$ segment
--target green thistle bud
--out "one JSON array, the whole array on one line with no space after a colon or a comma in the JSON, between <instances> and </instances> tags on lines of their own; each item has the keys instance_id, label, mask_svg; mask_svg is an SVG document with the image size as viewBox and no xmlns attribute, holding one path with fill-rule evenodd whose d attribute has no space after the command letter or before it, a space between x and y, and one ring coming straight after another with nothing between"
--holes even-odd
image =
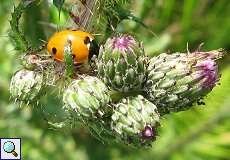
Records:
<instances>
[{"instance_id":1,"label":"green thistle bud","mask_svg":"<svg viewBox=\"0 0 230 160\"><path fill-rule=\"evenodd\" d=\"M34 100L39 94L43 86L43 76L41 73L24 69L22 69L15 73L16 74L12 77L10 85L10 90L11 96L17 100L27 102L27 103Z\"/></svg>"},{"instance_id":2,"label":"green thistle bud","mask_svg":"<svg viewBox=\"0 0 230 160\"><path fill-rule=\"evenodd\" d=\"M137 90L142 88L143 83L146 79L146 64L147 64L143 48L140 43L135 40L132 36L128 35L122 35L117 37L109 38L105 44L105 45L100 48L100 53L99 53L97 65L98 69L98 75L104 82L107 85L113 89L118 91L127 92L131 90Z\"/></svg>"},{"instance_id":3,"label":"green thistle bud","mask_svg":"<svg viewBox=\"0 0 230 160\"><path fill-rule=\"evenodd\" d=\"M158 106L158 110L161 115L172 112L176 112L186 110L190 108L195 101L199 103L202 98L209 93L219 80L219 74L218 76L217 66L214 60L220 57L223 53L214 51L215 52L209 51L211 52L196 52L188 54L183 54L177 53L170 55L166 54L162 54L158 56L151 59L148 68L148 79L146 83L145 89L147 93L147 97Z\"/></svg>"},{"instance_id":4,"label":"green thistle bud","mask_svg":"<svg viewBox=\"0 0 230 160\"><path fill-rule=\"evenodd\" d=\"M117 137L118 140L127 144L131 144L138 147L139 146L149 146L154 139L155 141L157 127L159 124L159 117L156 106L152 103L143 97L143 96L140 95L136 97L130 97L126 99L123 99L121 103L116 104L114 113L113 113L112 117L112 121L111 125L112 129L116 133Z\"/></svg>"},{"instance_id":5,"label":"green thistle bud","mask_svg":"<svg viewBox=\"0 0 230 160\"><path fill-rule=\"evenodd\" d=\"M64 102L67 109L68 110L73 112L75 116L82 120L90 120L98 118L103 116L109 111L109 107L106 105L110 102L110 98L107 87L105 85L102 81L95 77L89 76L84 76L86 77L82 77L82 79L78 79L73 81L64 92L63 98L63 102Z\"/></svg>"}]
</instances>

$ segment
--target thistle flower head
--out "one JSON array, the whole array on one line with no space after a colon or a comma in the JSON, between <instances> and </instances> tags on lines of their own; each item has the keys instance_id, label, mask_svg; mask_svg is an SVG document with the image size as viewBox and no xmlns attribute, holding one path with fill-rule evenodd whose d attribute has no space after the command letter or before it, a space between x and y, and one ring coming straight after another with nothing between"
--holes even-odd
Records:
<instances>
[{"instance_id":1,"label":"thistle flower head","mask_svg":"<svg viewBox=\"0 0 230 160\"><path fill-rule=\"evenodd\" d=\"M132 48L137 45L137 43L133 37L129 35L122 35L120 36L111 38L108 43L110 43L112 45L112 49L115 50L117 49L118 50L122 52L132 51Z\"/></svg>"},{"instance_id":2,"label":"thistle flower head","mask_svg":"<svg viewBox=\"0 0 230 160\"><path fill-rule=\"evenodd\" d=\"M158 107L159 112L163 115L164 114L172 112L176 112L186 110L192 106L194 102L197 102L210 92L217 83L219 79L218 69L215 60L221 56L223 52L217 51L211 51L207 52L194 52L189 54L177 53L169 55L167 54L162 54L158 56L151 59L148 68L148 78L145 89L150 100L155 103Z\"/></svg>"},{"instance_id":3,"label":"thistle flower head","mask_svg":"<svg viewBox=\"0 0 230 160\"><path fill-rule=\"evenodd\" d=\"M103 82L97 78L92 76L85 76L80 79L74 80L68 87L65 91L63 95L63 101L65 105L65 108L71 112L73 112L77 118L78 118L85 121L89 119L96 119L105 115L107 110L109 109L107 105L110 101L110 99L107 88Z\"/></svg>"},{"instance_id":4,"label":"thistle flower head","mask_svg":"<svg viewBox=\"0 0 230 160\"><path fill-rule=\"evenodd\" d=\"M196 63L196 67L199 71L200 76L204 77L203 78L203 82L201 84L204 89L212 89L215 85L219 79L218 71L217 66L215 62L216 61L214 61L210 59L206 60Z\"/></svg>"},{"instance_id":5,"label":"thistle flower head","mask_svg":"<svg viewBox=\"0 0 230 160\"><path fill-rule=\"evenodd\" d=\"M35 99L35 97L37 97L41 90L43 86L43 76L41 73L24 69L22 69L15 73L16 74L12 77L10 85L10 90L11 96L17 100L24 101L28 103L29 102Z\"/></svg>"},{"instance_id":6,"label":"thistle flower head","mask_svg":"<svg viewBox=\"0 0 230 160\"><path fill-rule=\"evenodd\" d=\"M115 90L126 92L137 89L141 89L146 79L146 71L147 63L145 55L143 48L139 42L129 35L121 35L109 38L106 42L101 48L99 54L97 63L98 77L103 80L106 85Z\"/></svg>"},{"instance_id":7,"label":"thistle flower head","mask_svg":"<svg viewBox=\"0 0 230 160\"><path fill-rule=\"evenodd\" d=\"M146 146L151 145L151 142L155 140L156 134L156 129L158 126L160 120L159 117L156 106L152 103L143 97L144 96L138 95L140 96L133 97L129 97L125 99L123 99L120 103L116 104L116 105L112 118L111 126L118 140L123 142L124 143L131 144L135 146L142 146L142 145Z\"/></svg>"}]
</instances>

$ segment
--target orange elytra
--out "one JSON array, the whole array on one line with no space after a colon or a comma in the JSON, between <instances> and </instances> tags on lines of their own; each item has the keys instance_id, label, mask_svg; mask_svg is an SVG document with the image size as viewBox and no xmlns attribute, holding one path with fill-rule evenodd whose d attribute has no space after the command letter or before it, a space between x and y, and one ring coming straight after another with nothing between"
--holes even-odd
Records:
<instances>
[{"instance_id":1,"label":"orange elytra","mask_svg":"<svg viewBox=\"0 0 230 160\"><path fill-rule=\"evenodd\" d=\"M48 42L47 47L48 52L53 55L53 58L58 61L64 61L64 47L67 45L68 41L71 41L72 53L74 63L79 64L87 62L90 60L93 55L97 55L98 53L99 48L93 37L90 33L79 30L62 30L64 31L57 32L52 36L51 37Z\"/></svg>"}]
</instances>

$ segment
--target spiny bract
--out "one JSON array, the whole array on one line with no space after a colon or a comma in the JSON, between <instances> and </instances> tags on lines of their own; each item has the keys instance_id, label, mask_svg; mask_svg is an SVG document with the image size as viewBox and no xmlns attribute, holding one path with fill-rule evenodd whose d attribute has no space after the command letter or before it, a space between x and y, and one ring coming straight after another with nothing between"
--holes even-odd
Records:
<instances>
[{"instance_id":1,"label":"spiny bract","mask_svg":"<svg viewBox=\"0 0 230 160\"><path fill-rule=\"evenodd\" d=\"M39 72L32 71L24 69L22 69L15 73L16 74L12 77L10 85L10 92L12 97L16 99L14 100L24 101L22 102L28 103L34 100L39 94L43 86L43 74Z\"/></svg>"},{"instance_id":2,"label":"spiny bract","mask_svg":"<svg viewBox=\"0 0 230 160\"><path fill-rule=\"evenodd\" d=\"M109 110L109 108L107 105L110 101L110 97L108 91L108 89L104 83L99 79L95 77L89 76L84 76L80 79L74 80L73 81L64 92L63 99L63 101L65 104L66 109L73 112L75 116L82 120L87 120L91 119L91 120L99 117L103 117Z\"/></svg>"},{"instance_id":3,"label":"spiny bract","mask_svg":"<svg viewBox=\"0 0 230 160\"><path fill-rule=\"evenodd\" d=\"M143 96L140 95L136 97L129 97L125 99L124 99L119 103L115 105L115 109L113 114L112 117L111 127L117 136L117 138L119 141L124 143L133 145L137 147L142 146L149 146L154 139L155 141L156 135L156 131L159 124L159 116L157 111L157 107L152 103L143 97Z\"/></svg>"},{"instance_id":4,"label":"spiny bract","mask_svg":"<svg viewBox=\"0 0 230 160\"><path fill-rule=\"evenodd\" d=\"M104 45L100 49L97 63L98 71L98 77L102 79L106 85L108 85L112 89L119 91L126 92L133 90L138 90L142 88L143 84L146 79L146 69L147 63L143 48L140 43L135 40L132 36L128 35L120 35L120 36L109 38Z\"/></svg>"},{"instance_id":5,"label":"spiny bract","mask_svg":"<svg viewBox=\"0 0 230 160\"><path fill-rule=\"evenodd\" d=\"M218 81L219 77L217 69L217 65L214 59L218 59L222 55L222 51L211 51L209 52L197 52L186 54L180 53L170 54L162 54L156 57L151 58L148 68L148 79L145 88L147 95L148 99L152 101L155 105L156 104L161 115L171 112L176 112L189 109L194 102L199 102L202 98L204 96L211 91Z\"/></svg>"}]
</instances>

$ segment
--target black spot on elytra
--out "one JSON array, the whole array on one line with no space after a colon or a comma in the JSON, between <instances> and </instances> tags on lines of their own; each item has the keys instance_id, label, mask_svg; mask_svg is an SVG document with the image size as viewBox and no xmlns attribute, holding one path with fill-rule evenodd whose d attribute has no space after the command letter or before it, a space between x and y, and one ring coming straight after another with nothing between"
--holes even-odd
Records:
<instances>
[{"instance_id":1,"label":"black spot on elytra","mask_svg":"<svg viewBox=\"0 0 230 160\"><path fill-rule=\"evenodd\" d=\"M90 43L90 39L87 35L84 40L84 44L86 44L86 45Z\"/></svg>"},{"instance_id":2,"label":"black spot on elytra","mask_svg":"<svg viewBox=\"0 0 230 160\"><path fill-rule=\"evenodd\" d=\"M57 50L54 46L52 49L52 53L55 55L57 52Z\"/></svg>"}]
</instances>

